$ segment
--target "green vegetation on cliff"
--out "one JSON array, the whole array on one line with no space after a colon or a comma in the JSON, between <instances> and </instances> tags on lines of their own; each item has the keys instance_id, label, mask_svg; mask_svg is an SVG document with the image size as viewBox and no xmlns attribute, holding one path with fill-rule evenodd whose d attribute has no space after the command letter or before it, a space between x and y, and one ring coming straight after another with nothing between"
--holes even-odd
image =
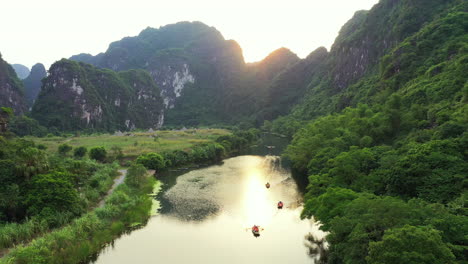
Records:
<instances>
[{"instance_id":1,"label":"green vegetation on cliff","mask_svg":"<svg viewBox=\"0 0 468 264\"><path fill-rule=\"evenodd\" d=\"M79 130L102 131L128 130L136 127L141 128L159 127L162 113L163 103L160 95L160 91L147 73L142 70L131 70L124 72L116 72L109 70L96 68L88 64L80 63L63 59L52 65L49 71L49 76L44 80L42 89L32 109L32 117L38 120L41 125L46 126L50 130L73 131Z\"/></svg>"},{"instance_id":2,"label":"green vegetation on cliff","mask_svg":"<svg viewBox=\"0 0 468 264\"><path fill-rule=\"evenodd\" d=\"M314 217L323 223L322 229L330 232L327 239L330 244L328 263L445 263L466 262L468 219L466 207L468 165L468 100L467 86L468 80L468 18L466 1L432 1L428 2L390 1L383 0L367 13L359 13L345 26L332 49L327 67L340 76L326 75L310 83L307 96L293 111L291 115L273 122L267 126L281 132L296 126L296 131L285 155L291 159L294 169L307 176L308 184L303 217ZM357 54L369 60L354 75L342 77L355 68L346 65ZM354 44L364 49L369 38L376 40L376 49L367 48L355 53ZM408 248L408 243L418 246Z\"/></svg>"},{"instance_id":3,"label":"green vegetation on cliff","mask_svg":"<svg viewBox=\"0 0 468 264\"><path fill-rule=\"evenodd\" d=\"M13 109L15 113L21 114L26 111L26 106L24 96L24 89L23 85L21 81L17 76L15 70L7 62L3 60L0 53L0 107L9 107Z\"/></svg>"}]
</instances>

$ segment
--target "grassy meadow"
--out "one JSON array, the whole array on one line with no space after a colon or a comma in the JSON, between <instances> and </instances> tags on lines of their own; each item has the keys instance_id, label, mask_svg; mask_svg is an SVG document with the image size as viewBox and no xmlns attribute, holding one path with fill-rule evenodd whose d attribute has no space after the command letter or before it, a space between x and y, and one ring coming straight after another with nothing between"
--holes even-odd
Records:
<instances>
[{"instance_id":1,"label":"grassy meadow","mask_svg":"<svg viewBox=\"0 0 468 264\"><path fill-rule=\"evenodd\" d=\"M89 148L98 146L102 146L109 150L115 146L120 147L126 157L136 157L143 153L154 152L159 152L188 149L197 144L211 142L219 136L230 134L229 130L219 129L190 129L182 131L177 130L148 132L134 132L124 133L124 135L104 134L63 137L54 136L52 137L26 137L26 139L34 141L37 144L42 144L47 148L47 152L53 153L58 151L58 146L65 143L70 145L74 148L82 146Z\"/></svg>"}]
</instances>

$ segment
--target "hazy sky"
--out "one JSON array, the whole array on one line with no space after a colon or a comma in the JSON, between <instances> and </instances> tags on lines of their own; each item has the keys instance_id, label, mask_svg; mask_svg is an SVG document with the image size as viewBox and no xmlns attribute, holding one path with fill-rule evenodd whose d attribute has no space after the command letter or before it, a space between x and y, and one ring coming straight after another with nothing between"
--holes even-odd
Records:
<instances>
[{"instance_id":1,"label":"hazy sky","mask_svg":"<svg viewBox=\"0 0 468 264\"><path fill-rule=\"evenodd\" d=\"M30 67L37 62L45 63L47 69L54 61L81 53L90 53L94 55L105 51L110 43L126 36L134 36L147 27L157 27L181 21L200 21L215 27L228 39L234 39L241 45L247 62L258 61L277 48L286 47L290 49L301 57L305 57L318 46L330 47L343 24L351 18L356 10L369 9L379 0L233 0L229 1L215 0L83 0L76 1L62 0L1 0L0 29L0 51L7 62L23 64Z\"/></svg>"}]
</instances>

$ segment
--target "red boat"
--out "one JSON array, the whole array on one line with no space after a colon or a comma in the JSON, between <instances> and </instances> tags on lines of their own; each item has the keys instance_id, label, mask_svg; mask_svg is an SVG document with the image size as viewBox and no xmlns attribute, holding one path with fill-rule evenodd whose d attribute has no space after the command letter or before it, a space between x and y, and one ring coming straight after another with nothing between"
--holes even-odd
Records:
<instances>
[{"instance_id":1,"label":"red boat","mask_svg":"<svg viewBox=\"0 0 468 264\"><path fill-rule=\"evenodd\" d=\"M283 202L279 201L277 205L278 209L282 209L283 207Z\"/></svg>"},{"instance_id":2,"label":"red boat","mask_svg":"<svg viewBox=\"0 0 468 264\"><path fill-rule=\"evenodd\" d=\"M252 232L255 237L261 236L260 235L260 231L258 226L254 225L252 228Z\"/></svg>"}]
</instances>

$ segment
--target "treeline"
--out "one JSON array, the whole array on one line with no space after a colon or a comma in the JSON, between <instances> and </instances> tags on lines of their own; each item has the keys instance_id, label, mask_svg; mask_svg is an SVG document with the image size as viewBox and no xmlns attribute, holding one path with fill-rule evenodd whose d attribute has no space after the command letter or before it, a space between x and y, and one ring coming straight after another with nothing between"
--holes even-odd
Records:
<instances>
[{"instance_id":1,"label":"treeline","mask_svg":"<svg viewBox=\"0 0 468 264\"><path fill-rule=\"evenodd\" d=\"M347 109L342 113L324 117L312 122L298 132L285 154L291 159L294 169L307 173L309 184L305 198L306 202L302 217L315 217L323 224L322 229L331 232L327 239L330 244L329 263L408 263L452 263L456 260L466 261L468 222L466 204L468 195L466 191L468 170L468 122L461 117L426 129L414 129L421 120L414 119L413 113L400 110L396 95L380 111L364 105ZM451 114L457 116L468 111L466 106ZM408 244L429 245L409 249ZM411 253L394 256L399 251Z\"/></svg>"},{"instance_id":2,"label":"treeline","mask_svg":"<svg viewBox=\"0 0 468 264\"><path fill-rule=\"evenodd\" d=\"M206 143L197 145L188 150L176 150L169 152L155 153L153 152L140 155L136 160L136 162L143 165L148 169L153 169L157 171L172 167L176 167L184 165L205 162L217 162L230 155L235 154L247 149L248 147L258 139L260 131L256 129L250 129L246 131L234 131L233 134L220 136L212 143Z\"/></svg>"}]
</instances>

